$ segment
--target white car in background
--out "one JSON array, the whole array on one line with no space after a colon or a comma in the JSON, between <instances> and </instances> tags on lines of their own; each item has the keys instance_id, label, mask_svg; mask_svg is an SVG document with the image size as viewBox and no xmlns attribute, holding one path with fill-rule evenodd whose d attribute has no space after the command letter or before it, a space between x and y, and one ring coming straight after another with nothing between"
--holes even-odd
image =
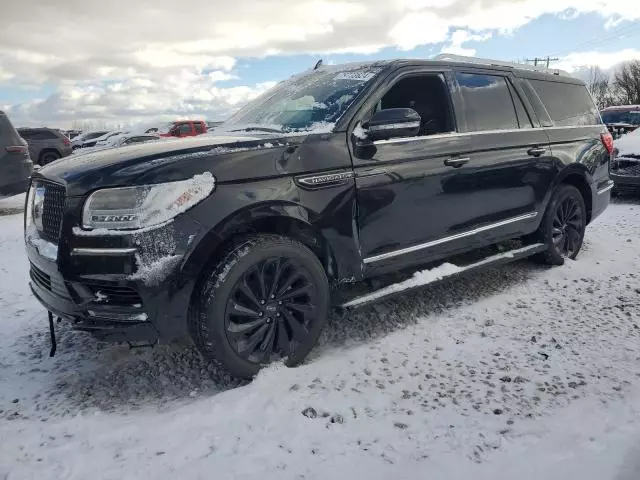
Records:
<instances>
[{"instance_id":1,"label":"white car in background","mask_svg":"<svg viewBox=\"0 0 640 480\"><path fill-rule=\"evenodd\" d=\"M79 135L72 140L72 149L75 150L79 148L91 147L94 146L98 138L102 137L107 134L112 132L105 130L100 130L98 131L93 131L85 132Z\"/></svg>"}]
</instances>

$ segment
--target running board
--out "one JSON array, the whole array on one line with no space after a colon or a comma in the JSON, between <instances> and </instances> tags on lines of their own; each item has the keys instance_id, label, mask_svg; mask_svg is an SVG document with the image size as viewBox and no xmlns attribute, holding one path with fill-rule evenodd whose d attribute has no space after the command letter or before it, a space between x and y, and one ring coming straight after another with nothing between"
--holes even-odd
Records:
<instances>
[{"instance_id":1,"label":"running board","mask_svg":"<svg viewBox=\"0 0 640 480\"><path fill-rule=\"evenodd\" d=\"M353 299L339 306L338 310L348 310L358 308L367 304L385 299L391 296L450 278L473 271L509 263L545 251L547 247L543 244L535 244L524 247L510 250L489 256L479 261L465 265L459 266L448 263L444 263L434 268L415 272L411 278L402 282L391 284L365 295Z\"/></svg>"}]
</instances>

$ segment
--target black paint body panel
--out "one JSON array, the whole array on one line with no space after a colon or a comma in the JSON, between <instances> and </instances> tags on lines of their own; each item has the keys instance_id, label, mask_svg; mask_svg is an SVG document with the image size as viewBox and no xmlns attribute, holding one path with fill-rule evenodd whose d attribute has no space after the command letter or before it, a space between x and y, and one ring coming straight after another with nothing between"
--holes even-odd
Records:
<instances>
[{"instance_id":1,"label":"black paint body panel","mask_svg":"<svg viewBox=\"0 0 640 480\"><path fill-rule=\"evenodd\" d=\"M333 133L290 135L254 132L229 136L205 135L183 140L138 145L68 157L44 168L33 176L65 185L67 198L57 261L45 261L32 246L27 249L31 263L78 294L84 284L100 282L134 290L139 294L151 329L145 329L150 341L173 339L187 334L186 317L199 279L227 241L237 235L275 227L291 229L320 256L334 285L434 260L534 232L538 227L554 187L569 176L585 183L592 220L608 205L609 194L597 194L609 184L609 156L599 138L606 126L551 128L539 100L531 96L526 87L526 75L508 68L483 69L443 62L391 61L336 124ZM138 235L87 236L78 234L85 200L96 189L167 182L186 179L208 170L216 179L215 190L209 197L162 228ZM400 139L373 143L356 138L351 132L366 117L375 99L402 75L420 73L441 73L451 87L456 132L428 137ZM459 69L504 75L521 98L534 128L469 133L460 95L453 76ZM180 261L160 285L150 286L132 277L140 258L153 260L169 255L179 255ZM87 326L86 297L61 300L35 288L34 292L46 307ZM137 253L108 258L71 255L78 248L132 248ZM107 330L93 331L105 338L126 338L126 328L118 323L118 334L110 337ZM459 167L445 165L448 159L469 159ZM402 255L396 252L423 244L434 244ZM139 327L130 325L136 339L142 336Z\"/></svg>"}]
</instances>

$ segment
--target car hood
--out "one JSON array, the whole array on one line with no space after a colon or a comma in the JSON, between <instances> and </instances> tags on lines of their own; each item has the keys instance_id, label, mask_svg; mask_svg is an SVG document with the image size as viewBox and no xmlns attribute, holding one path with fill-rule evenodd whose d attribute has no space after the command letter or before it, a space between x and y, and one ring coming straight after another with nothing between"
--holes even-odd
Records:
<instances>
[{"instance_id":1,"label":"car hood","mask_svg":"<svg viewBox=\"0 0 640 480\"><path fill-rule=\"evenodd\" d=\"M219 183L279 175L277 164L287 146L305 140L302 136L287 138L277 134L263 135L205 135L177 140L167 140L74 154L47 165L36 174L33 178L43 178L66 185L68 196L79 196L99 188L163 182L181 180L206 171L212 171Z\"/></svg>"},{"instance_id":2,"label":"car hood","mask_svg":"<svg viewBox=\"0 0 640 480\"><path fill-rule=\"evenodd\" d=\"M626 157L624 156L639 157L640 155L640 129L637 129L630 133L629 133L614 141L614 147L617 153L617 157Z\"/></svg>"}]
</instances>

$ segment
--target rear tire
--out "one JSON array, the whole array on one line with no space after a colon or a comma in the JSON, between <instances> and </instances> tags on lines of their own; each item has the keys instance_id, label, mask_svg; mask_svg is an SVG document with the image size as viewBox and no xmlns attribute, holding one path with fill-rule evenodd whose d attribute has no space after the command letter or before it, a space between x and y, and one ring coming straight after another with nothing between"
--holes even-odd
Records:
<instances>
[{"instance_id":1,"label":"rear tire","mask_svg":"<svg viewBox=\"0 0 640 480\"><path fill-rule=\"evenodd\" d=\"M284 359L286 366L294 366L302 362L317 342L329 311L329 285L323 266L311 250L295 240L274 235L256 235L237 242L229 248L218 265L205 277L197 297L190 320L191 335L198 349L208 359L218 362L234 376L252 378L261 367L279 359Z\"/></svg>"},{"instance_id":2,"label":"rear tire","mask_svg":"<svg viewBox=\"0 0 640 480\"><path fill-rule=\"evenodd\" d=\"M553 265L563 265L566 258L574 260L577 256L582 246L586 227L586 208L584 200L579 190L572 185L562 184L556 188L546 211L539 229L534 236L534 240L548 246L546 251L533 257L537 262Z\"/></svg>"},{"instance_id":3,"label":"rear tire","mask_svg":"<svg viewBox=\"0 0 640 480\"><path fill-rule=\"evenodd\" d=\"M62 157L56 152L48 151L41 154L40 161L40 165L44 166Z\"/></svg>"}]
</instances>

